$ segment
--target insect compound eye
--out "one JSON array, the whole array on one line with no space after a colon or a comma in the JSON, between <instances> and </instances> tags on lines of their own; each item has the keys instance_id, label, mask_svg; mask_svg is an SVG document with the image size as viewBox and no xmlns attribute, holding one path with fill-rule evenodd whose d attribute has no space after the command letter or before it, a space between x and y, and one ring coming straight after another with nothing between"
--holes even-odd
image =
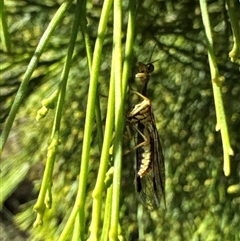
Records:
<instances>
[{"instance_id":1,"label":"insect compound eye","mask_svg":"<svg viewBox=\"0 0 240 241\"><path fill-rule=\"evenodd\" d=\"M147 71L148 73L152 73L154 71L154 67L152 63L150 63L146 65Z\"/></svg>"}]
</instances>

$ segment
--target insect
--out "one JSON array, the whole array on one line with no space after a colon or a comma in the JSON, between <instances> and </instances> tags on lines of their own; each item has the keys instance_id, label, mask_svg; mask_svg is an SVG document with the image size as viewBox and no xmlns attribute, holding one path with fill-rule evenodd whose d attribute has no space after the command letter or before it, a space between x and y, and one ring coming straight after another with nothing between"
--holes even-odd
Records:
<instances>
[{"instance_id":1,"label":"insect","mask_svg":"<svg viewBox=\"0 0 240 241\"><path fill-rule=\"evenodd\" d=\"M164 158L161 143L158 134L152 109L150 100L146 97L147 85L150 78L149 73L153 72L154 68L152 64L147 64L139 63L139 67L138 74L136 74L136 77L141 79L143 83L142 93L135 91L132 92L142 97L143 101L135 105L131 112L128 114L127 118L128 122L132 128L137 132L136 144L136 189L139 194L141 199L144 206L150 210L158 208L160 204L161 197L163 197L165 204L165 177Z\"/></svg>"}]
</instances>

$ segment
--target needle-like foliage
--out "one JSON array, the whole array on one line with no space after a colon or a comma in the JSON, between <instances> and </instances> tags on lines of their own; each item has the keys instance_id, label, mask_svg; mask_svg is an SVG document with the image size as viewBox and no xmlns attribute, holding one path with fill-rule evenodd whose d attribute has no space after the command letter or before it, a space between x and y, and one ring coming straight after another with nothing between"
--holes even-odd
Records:
<instances>
[{"instance_id":1,"label":"needle-like foliage","mask_svg":"<svg viewBox=\"0 0 240 241\"><path fill-rule=\"evenodd\" d=\"M114 1L110 0L100 1L6 1L0 0L1 46L0 59L1 137L0 141L1 163L1 215L7 240L124 240L239 240L240 206L240 128L240 80L239 65L240 61L239 4L231 0L225 2L191 1ZM166 208L162 204L158 210L150 212L142 206L134 186L135 168L134 143L126 138L126 116L140 99L129 92L128 85L140 92L142 85L134 79L138 62L152 62L155 67L148 85L148 94L164 151L166 175ZM6 231L15 229L15 237Z\"/></svg>"}]
</instances>

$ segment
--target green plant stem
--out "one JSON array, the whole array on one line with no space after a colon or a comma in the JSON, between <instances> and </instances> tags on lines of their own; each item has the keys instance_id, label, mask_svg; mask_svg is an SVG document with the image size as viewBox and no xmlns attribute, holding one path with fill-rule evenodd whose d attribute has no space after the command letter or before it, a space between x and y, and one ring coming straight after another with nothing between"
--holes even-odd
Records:
<instances>
[{"instance_id":1,"label":"green plant stem","mask_svg":"<svg viewBox=\"0 0 240 241\"><path fill-rule=\"evenodd\" d=\"M132 62L133 50L134 37L135 29L136 7L136 0L132 0L130 1L129 2L129 14L127 30L126 41L125 50L125 54L123 68L122 83L123 103L125 103L126 92L131 71Z\"/></svg>"},{"instance_id":2,"label":"green plant stem","mask_svg":"<svg viewBox=\"0 0 240 241\"><path fill-rule=\"evenodd\" d=\"M114 165L113 188L112 208L111 225L109 235L109 240L117 240L118 234L119 209L120 189L121 176L122 158L122 146L123 120L123 110L128 82L132 57L132 53L134 38L135 21L136 5L136 1L134 0L129 2L129 15L127 33L126 43L125 50L125 55L123 69L123 74L121 78L121 62L117 63L115 62L116 67L115 72L116 91L115 112L115 128L116 134L114 142ZM121 60L121 16L121 1L117 2L116 0L114 7L114 23L119 23L114 26L114 33L115 53L116 59Z\"/></svg>"},{"instance_id":3,"label":"green plant stem","mask_svg":"<svg viewBox=\"0 0 240 241\"><path fill-rule=\"evenodd\" d=\"M72 241L75 241L79 240L80 226L81 226L80 222L80 218L79 213L78 213L75 219L73 233L72 237Z\"/></svg>"},{"instance_id":4,"label":"green plant stem","mask_svg":"<svg viewBox=\"0 0 240 241\"><path fill-rule=\"evenodd\" d=\"M104 189L104 182L107 169L108 165L109 155L109 151L111 144L113 133L114 114L115 92L114 69L112 67L109 92L108 108L106 120L106 126L104 135L103 146L101 154L99 169L99 170L95 187L92 194L93 199L92 218L92 219L89 230L90 230L90 236L88 240L88 241L92 240L90 241L98 240L99 221L100 221L102 206L102 197ZM113 66L115 60L114 55L112 57L112 64Z\"/></svg>"},{"instance_id":5,"label":"green plant stem","mask_svg":"<svg viewBox=\"0 0 240 241\"><path fill-rule=\"evenodd\" d=\"M48 150L46 165L46 171L43 177L43 183L41 187L39 197L37 202L35 206L34 205L34 210L38 212L37 220L40 221L39 224L43 224L41 219L44 213L45 207L51 207L51 192L52 180L52 176L57 149L59 141L60 126L62 114L63 106L64 106L66 89L68 77L71 65L72 58L79 27L79 17L80 11L79 4L80 0L79 0L76 8L75 17L72 30L68 51L62 73L61 77L61 81L59 87L59 92L57 104L54 121L51 136L51 141ZM46 197L50 197L50 198L46 204ZM38 225L37 221L34 225ZM45 200L45 205L43 201L43 200Z\"/></svg>"},{"instance_id":6,"label":"green plant stem","mask_svg":"<svg viewBox=\"0 0 240 241\"><path fill-rule=\"evenodd\" d=\"M8 30L7 21L7 17L4 2L3 0L0 0L0 37L2 44L3 51L11 53L11 43L10 36Z\"/></svg>"},{"instance_id":7,"label":"green plant stem","mask_svg":"<svg viewBox=\"0 0 240 241\"><path fill-rule=\"evenodd\" d=\"M86 25L87 25L86 17L86 4L83 4L85 7L83 10L82 8L81 25L82 33L85 41L86 51L88 60L89 68L90 73L91 73L92 65L92 54L90 40L87 27ZM103 136L101 115L99 98L97 96L96 99L96 105L95 112L96 122L98 137L99 148L101 152L101 150L103 145ZM93 219L96 223L98 219L98 211L94 212L93 211L93 216L92 220L93 222ZM91 227L95 227L96 226L92 223L89 228L90 230L90 236L92 237L94 236L93 232L95 231L91 232ZM100 159L100 168L102 163ZM107 123L107 128L107 130L109 126ZM103 155L103 150L102 152L102 157ZM108 112L109 114L109 110L108 108ZM100 212L101 214L101 210L100 208ZM108 158L105 159L108 160ZM108 121L106 121L107 122L108 124ZM75 231L75 226L74 229Z\"/></svg>"},{"instance_id":8,"label":"green plant stem","mask_svg":"<svg viewBox=\"0 0 240 241\"><path fill-rule=\"evenodd\" d=\"M56 27L59 23L63 17L64 14L73 1L74 0L69 0L61 5L60 7L49 24L48 28L47 28L39 42L39 43L29 64L26 71L13 103L10 112L3 130L2 133L0 140L0 157L1 155L4 147L10 131L14 120L19 109L21 105L22 104L27 91L28 84L32 75L32 74L36 67L40 57L48 41Z\"/></svg>"},{"instance_id":9,"label":"green plant stem","mask_svg":"<svg viewBox=\"0 0 240 241\"><path fill-rule=\"evenodd\" d=\"M109 233L109 241L117 240L118 234L119 209L120 197L121 169L122 171L122 146L123 124L123 109L124 105L123 101L122 84L122 45L121 41L122 27L122 0L114 0L114 21L113 38L114 48L113 48L115 59L114 66L111 66L114 68L115 82L115 129L115 133L116 133L114 141L114 162L113 185L112 206L111 221L111 225Z\"/></svg>"},{"instance_id":10,"label":"green plant stem","mask_svg":"<svg viewBox=\"0 0 240 241\"><path fill-rule=\"evenodd\" d=\"M83 146L83 150L81 160L81 165L79 179L79 184L78 191L75 204L68 220L59 238L59 241L67 239L68 234L72 228L76 215L79 214L80 222L80 239L84 241L84 232L85 228L84 226L85 222L84 215L84 208L86 196L86 189L87 179L89 160L90 150L90 146L92 135L93 123L95 108L96 98L97 84L99 72L101 55L104 38L111 7L112 5L112 0L107 0L109 1L104 1L103 7L98 29L98 35L95 46L93 57L93 62L90 77L90 82L88 96L85 125L84 131Z\"/></svg>"},{"instance_id":11,"label":"green plant stem","mask_svg":"<svg viewBox=\"0 0 240 241\"><path fill-rule=\"evenodd\" d=\"M92 218L92 222L90 226L90 236L88 240L97 240L102 203L102 196L104 188L104 180L106 172L109 156L109 150L111 142L112 134L112 129L114 113L114 100L115 96L114 79L113 77L114 73L114 67L112 67L111 77L109 93L108 109L106 121L106 128L105 130L103 147L100 162L99 172L95 188L93 192L93 203ZM122 86L123 91L123 96L125 96L126 88L130 70L130 65L132 53L132 48L134 37L133 39L134 34L135 12L135 4L131 2L129 8L130 12L129 13L129 17L127 34L126 47L123 75ZM109 226L106 224L104 224L103 231L102 240L106 240L106 234L108 234L108 230ZM114 66L115 62L115 52L113 52L112 61L112 66ZM111 214L106 213L111 211L111 207L110 209L105 210L105 215L109 218ZM106 205L109 206L109 202L106 202ZM107 222L104 218L104 223ZM112 203L112 198L110 199ZM111 190L112 193L112 187Z\"/></svg>"},{"instance_id":12,"label":"green plant stem","mask_svg":"<svg viewBox=\"0 0 240 241\"><path fill-rule=\"evenodd\" d=\"M34 207L34 210L37 212L37 216L36 220L33 225L34 227L41 226L43 222L43 218L46 207L48 207L51 205L48 203L46 203L46 194L52 191L50 191L52 183L52 178L51 180L52 175L54 162L56 154L56 152L58 144L58 135L56 135L51 141L48 148L47 159L41 187L37 202Z\"/></svg>"},{"instance_id":13,"label":"green plant stem","mask_svg":"<svg viewBox=\"0 0 240 241\"><path fill-rule=\"evenodd\" d=\"M109 227L110 229L111 215L112 199L112 185L107 189L106 202L104 217L104 220L102 232L100 241L108 241Z\"/></svg>"},{"instance_id":14,"label":"green plant stem","mask_svg":"<svg viewBox=\"0 0 240 241\"><path fill-rule=\"evenodd\" d=\"M84 0L81 7L81 19L80 23L81 29L85 43L86 50L89 68L89 72L91 73L92 65L92 54L91 43L89 35L87 26L86 11L86 0ZM95 114L97 131L98 137L98 141L99 149L101 152L103 141L103 137L102 122L100 106L100 102L98 97L97 95L96 101ZM98 94L98 89L97 92Z\"/></svg>"},{"instance_id":15,"label":"green plant stem","mask_svg":"<svg viewBox=\"0 0 240 241\"><path fill-rule=\"evenodd\" d=\"M82 8L81 15L81 20L80 24L83 36L85 43L87 57L88 61L89 71L91 74L92 64L92 54L91 43L89 35L87 26L86 11L86 1L83 1L83 3L81 7ZM98 139L99 151L101 151L103 143L103 137L102 122L100 106L100 102L98 97L96 95L96 101L95 114L97 130L98 135ZM80 217L79 214L75 220L74 231L73 235L72 240L77 240L78 235L79 237L81 223L80 222ZM98 93L98 89L96 92Z\"/></svg>"},{"instance_id":16,"label":"green plant stem","mask_svg":"<svg viewBox=\"0 0 240 241\"><path fill-rule=\"evenodd\" d=\"M200 0L200 4L202 15L203 23L205 28L207 44L208 52L208 56L212 82L214 96L214 100L216 112L216 116L217 122L216 127L216 131L220 130L222 139L223 148L224 164L223 169L226 176L230 175L230 159L229 155L233 155L233 151L230 144L228 130L224 108L222 97L221 88L221 83L223 79L223 77L219 75L216 58L214 54L213 41L210 22L208 12L206 0Z\"/></svg>"},{"instance_id":17,"label":"green plant stem","mask_svg":"<svg viewBox=\"0 0 240 241\"><path fill-rule=\"evenodd\" d=\"M227 4L229 16L233 34L233 40L234 42L233 47L229 54L229 56L231 59L231 61L236 62L238 61L240 64L240 34L239 17L236 15L238 14L239 16L239 7L236 6L236 1L232 0L227 0L226 2ZM237 13L237 9L238 9L238 13Z\"/></svg>"}]
</instances>

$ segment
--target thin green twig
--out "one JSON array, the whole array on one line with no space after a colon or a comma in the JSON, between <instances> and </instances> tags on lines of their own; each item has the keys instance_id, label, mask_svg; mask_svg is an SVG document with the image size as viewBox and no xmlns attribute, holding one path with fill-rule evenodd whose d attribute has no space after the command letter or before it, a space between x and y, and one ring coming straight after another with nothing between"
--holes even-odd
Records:
<instances>
[{"instance_id":1,"label":"thin green twig","mask_svg":"<svg viewBox=\"0 0 240 241\"><path fill-rule=\"evenodd\" d=\"M135 29L136 8L136 0L133 0L129 1L129 13L128 22L126 39L125 52L123 68L122 83L122 89L123 99L123 103L125 103L126 92L128 84L129 77L131 76L132 57L133 55L133 48Z\"/></svg>"},{"instance_id":2,"label":"thin green twig","mask_svg":"<svg viewBox=\"0 0 240 241\"><path fill-rule=\"evenodd\" d=\"M5 8L4 1L2 0L0 0L0 37L2 44L3 51L10 53L11 51L11 42L9 33L7 23L7 16Z\"/></svg>"},{"instance_id":3,"label":"thin green twig","mask_svg":"<svg viewBox=\"0 0 240 241\"><path fill-rule=\"evenodd\" d=\"M92 218L90 228L90 236L88 240L90 241L98 240L98 231L100 226L99 223L101 215L102 205L102 199L104 188L105 188L104 183L106 173L108 165L109 155L109 151L111 144L113 134L114 112L115 90L114 74L114 70L112 67L110 82L108 108L106 120L106 126L104 134L103 148L102 149L100 161L99 170L95 187L92 194L93 199ZM114 62L114 56L112 56L112 65Z\"/></svg>"},{"instance_id":4,"label":"thin green twig","mask_svg":"<svg viewBox=\"0 0 240 241\"><path fill-rule=\"evenodd\" d=\"M112 185L107 189L106 202L105 211L104 215L104 219L103 228L100 241L108 241L109 227L110 229L111 219L111 215L112 199Z\"/></svg>"},{"instance_id":5,"label":"thin green twig","mask_svg":"<svg viewBox=\"0 0 240 241\"><path fill-rule=\"evenodd\" d=\"M4 147L16 115L22 103L27 91L28 85L29 82L34 70L36 69L39 59L45 47L53 32L63 17L64 14L73 1L74 0L70 0L62 4L52 19L42 37L40 40L35 52L28 66L24 76L13 103L8 117L5 124L0 140L0 157L1 155Z\"/></svg>"},{"instance_id":6,"label":"thin green twig","mask_svg":"<svg viewBox=\"0 0 240 241\"><path fill-rule=\"evenodd\" d=\"M68 220L59 238L59 241L67 239L68 234L72 228L74 222L77 214L79 215L80 222L80 226L79 235L81 240L85 239L84 238L85 225L85 217L84 208L86 196L86 189L88 170L90 150L90 145L92 137L93 122L95 110L96 96L97 88L97 84L99 72L101 56L104 39L105 34L111 6L112 6L112 0L107 0L109 1L104 1L101 17L99 23L98 31L98 35L95 46L93 57L93 62L90 77L90 82L88 96L86 115L83 143L83 150L81 160L81 165L79 179L79 184L78 191L75 204Z\"/></svg>"},{"instance_id":7,"label":"thin green twig","mask_svg":"<svg viewBox=\"0 0 240 241\"><path fill-rule=\"evenodd\" d=\"M60 126L61 122L62 112L65 100L65 96L68 76L70 70L73 53L78 32L79 24L80 21L78 17L81 11L79 6L81 1L79 0L76 7L75 17L72 30L68 51L62 73L59 88L59 92L57 104L52 131L50 139L51 140L48 149L46 164L46 168L43 177L43 183L42 183L37 203L34 207L34 210L38 213L36 221L34 225L37 226L42 224L43 220L42 220L45 209L51 207L51 196L52 176L57 149L59 141Z\"/></svg>"},{"instance_id":8,"label":"thin green twig","mask_svg":"<svg viewBox=\"0 0 240 241\"><path fill-rule=\"evenodd\" d=\"M223 169L226 176L230 175L230 159L229 155L233 155L233 151L230 144L228 130L224 108L222 97L221 89L221 85L224 78L224 77L220 76L215 55L214 53L212 33L211 32L211 27L208 12L206 0L200 0L200 4L202 15L203 23L205 28L207 44L209 64L210 68L214 97L214 101L215 105L217 122L216 127L216 131L220 130L222 139L223 148L224 164Z\"/></svg>"},{"instance_id":9,"label":"thin green twig","mask_svg":"<svg viewBox=\"0 0 240 241\"><path fill-rule=\"evenodd\" d=\"M81 29L85 43L86 50L87 56L88 61L89 71L91 74L92 64L92 52L91 43L87 26L86 9L86 0L84 0L81 7L81 19L80 23ZM102 148L103 140L102 120L101 116L100 103L98 96L96 98L95 114L97 131L98 136L98 140L99 150L103 149ZM98 89L97 92L98 94Z\"/></svg>"},{"instance_id":10,"label":"thin green twig","mask_svg":"<svg viewBox=\"0 0 240 241\"><path fill-rule=\"evenodd\" d=\"M92 218L92 222L90 226L90 236L88 240L97 240L99 229L99 224L101 212L102 202L102 198L104 187L104 180L106 172L109 156L109 150L113 133L112 132L113 123L114 117L114 104L115 92L116 92L114 84L114 69L116 58L115 52L113 52L112 61L112 68L110 86L109 91L108 110L106 120L106 127L104 136L104 140L100 163L98 176L95 188L93 192L93 201ZM131 1L129 8L129 17L126 44L125 58L123 74L122 87L123 91L122 92L124 98L126 89L129 72L131 63L132 50L134 31L135 9L135 5ZM102 232L102 240L106 240L107 235L109 231L110 226L108 224L108 220L104 220L104 226ZM105 217L110 218L111 214L106 212L111 212L111 208L105 210ZM110 200L112 203L112 198L108 198L106 201L106 206L110 207ZM109 194L109 188L108 190L108 196ZM117 169L114 170L118 171ZM124 103L124 101L121 102ZM112 187L111 190L112 193Z\"/></svg>"},{"instance_id":11,"label":"thin green twig","mask_svg":"<svg viewBox=\"0 0 240 241\"><path fill-rule=\"evenodd\" d=\"M233 47L229 54L229 56L233 62L238 62L240 65L240 34L239 15L239 8L236 4L236 1L232 0L227 0L226 2L227 4L229 16L233 34L233 40L234 42Z\"/></svg>"},{"instance_id":12,"label":"thin green twig","mask_svg":"<svg viewBox=\"0 0 240 241\"><path fill-rule=\"evenodd\" d=\"M112 167L111 167L106 174L106 177L104 181L105 185L105 186L107 189L106 199L105 206L105 210L103 222L103 227L101 235L101 241L108 241L109 229L110 229L111 217L112 199L112 180L114 168Z\"/></svg>"},{"instance_id":13,"label":"thin green twig","mask_svg":"<svg viewBox=\"0 0 240 241\"><path fill-rule=\"evenodd\" d=\"M117 240L118 234L119 209L120 197L121 169L122 171L122 145L123 123L123 109L124 105L123 101L122 84L122 41L121 37L122 31L122 0L114 0L114 17L113 36L113 40L114 46L113 50L115 58L114 66L111 67L114 68L115 84L115 122L114 127L116 133L114 141L114 150L113 154L114 160L113 186L111 222L111 225L109 233L109 240Z\"/></svg>"}]
</instances>

